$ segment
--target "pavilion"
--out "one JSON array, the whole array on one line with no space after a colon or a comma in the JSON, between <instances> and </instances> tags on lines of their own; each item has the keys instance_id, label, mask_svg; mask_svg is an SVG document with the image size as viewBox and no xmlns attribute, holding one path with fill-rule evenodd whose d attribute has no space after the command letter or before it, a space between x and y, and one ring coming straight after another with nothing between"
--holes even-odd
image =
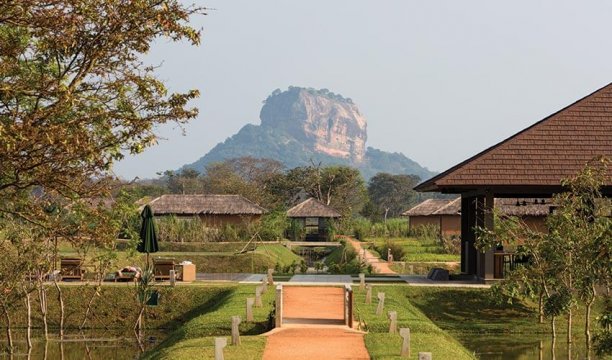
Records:
<instances>
[{"instance_id":1,"label":"pavilion","mask_svg":"<svg viewBox=\"0 0 612 360\"><path fill-rule=\"evenodd\" d=\"M477 276L480 280L487 282L503 277L503 271L496 269L501 262L495 260L495 250L491 249L484 253L478 251L474 246L476 226L493 228L493 210L495 198L548 198L565 190L561 185L561 180L573 176L590 161L599 156L612 157L612 82L602 88L549 116L503 141L454 166L442 173L418 185L415 190L423 192L438 192L461 195L461 273ZM601 191L605 197L612 197L612 169L608 168L608 181Z\"/></svg>"}]
</instances>

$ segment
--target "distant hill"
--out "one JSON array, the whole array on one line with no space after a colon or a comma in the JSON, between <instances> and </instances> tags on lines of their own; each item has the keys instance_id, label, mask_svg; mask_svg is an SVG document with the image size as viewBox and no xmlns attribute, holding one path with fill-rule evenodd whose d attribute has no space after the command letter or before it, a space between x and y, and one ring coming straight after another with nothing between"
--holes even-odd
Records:
<instances>
[{"instance_id":1,"label":"distant hill","mask_svg":"<svg viewBox=\"0 0 612 360\"><path fill-rule=\"evenodd\" d=\"M265 101L260 114L261 125L246 125L236 134L215 146L212 150L195 162L184 166L201 171L209 164L227 159L246 156L275 159L281 162L288 168L311 164L311 160L327 165L335 164L352 166L358 168L367 180L378 172L418 175L422 179L426 179L436 174L400 153L391 153L366 146L367 134L367 122L351 99L333 93L325 89L319 90L296 87L289 87L288 91L275 90Z\"/></svg>"}]
</instances>

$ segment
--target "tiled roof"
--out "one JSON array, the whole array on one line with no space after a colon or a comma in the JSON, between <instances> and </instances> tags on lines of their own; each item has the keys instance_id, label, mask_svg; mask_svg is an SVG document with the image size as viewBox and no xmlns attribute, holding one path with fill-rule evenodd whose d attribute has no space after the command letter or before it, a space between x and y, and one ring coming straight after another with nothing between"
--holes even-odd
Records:
<instances>
[{"instance_id":1,"label":"tiled roof","mask_svg":"<svg viewBox=\"0 0 612 360\"><path fill-rule=\"evenodd\" d=\"M595 157L603 155L612 158L612 83L604 87L526 129L419 185L415 189L421 191L436 191L448 186L471 186L475 185L490 186L517 186L528 185L547 186L558 186L561 180L575 174L588 162ZM608 168L609 174L612 178L612 168Z\"/></svg>"}]
</instances>

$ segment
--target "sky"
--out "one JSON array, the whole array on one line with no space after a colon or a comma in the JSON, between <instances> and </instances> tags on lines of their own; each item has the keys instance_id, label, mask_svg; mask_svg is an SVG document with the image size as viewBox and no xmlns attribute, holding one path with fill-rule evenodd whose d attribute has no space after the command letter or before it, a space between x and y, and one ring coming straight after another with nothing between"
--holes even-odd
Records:
<instances>
[{"instance_id":1,"label":"sky","mask_svg":"<svg viewBox=\"0 0 612 360\"><path fill-rule=\"evenodd\" d=\"M274 89L295 86L325 88L353 99L368 122L368 145L385 151L400 152L431 170L442 171L527 127L612 81L612 0L555 1L518 0L510 1L318 0L198 0L195 4L212 8L206 16L193 17L192 26L202 29L202 43L199 47L162 40L157 41L143 60L161 66L157 73L172 91L201 90L201 97L191 103L200 109L199 117L182 128L169 124L158 128L159 144L136 156L128 156L114 167L115 174L125 179L155 177L158 172L178 168L199 158L248 123L258 124L262 102Z\"/></svg>"}]
</instances>

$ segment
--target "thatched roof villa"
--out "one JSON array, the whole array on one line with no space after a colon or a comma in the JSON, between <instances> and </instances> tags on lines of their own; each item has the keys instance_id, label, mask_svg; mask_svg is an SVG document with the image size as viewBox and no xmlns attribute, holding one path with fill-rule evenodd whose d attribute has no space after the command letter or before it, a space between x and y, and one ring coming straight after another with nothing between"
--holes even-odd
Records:
<instances>
[{"instance_id":1,"label":"thatched roof villa","mask_svg":"<svg viewBox=\"0 0 612 360\"><path fill-rule=\"evenodd\" d=\"M330 221L341 217L341 214L330 206L326 205L314 198L310 198L296 205L287 211L287 217L300 224L306 230L306 240L311 240L315 241L320 240L330 240L328 237L327 228Z\"/></svg>"},{"instance_id":2,"label":"thatched roof villa","mask_svg":"<svg viewBox=\"0 0 612 360\"><path fill-rule=\"evenodd\" d=\"M156 216L160 216L171 215L185 217L198 217L211 226L222 226L228 224L238 225L243 224L259 219L267 210L240 195L188 195L168 194L155 198L148 203Z\"/></svg>"}]
</instances>

